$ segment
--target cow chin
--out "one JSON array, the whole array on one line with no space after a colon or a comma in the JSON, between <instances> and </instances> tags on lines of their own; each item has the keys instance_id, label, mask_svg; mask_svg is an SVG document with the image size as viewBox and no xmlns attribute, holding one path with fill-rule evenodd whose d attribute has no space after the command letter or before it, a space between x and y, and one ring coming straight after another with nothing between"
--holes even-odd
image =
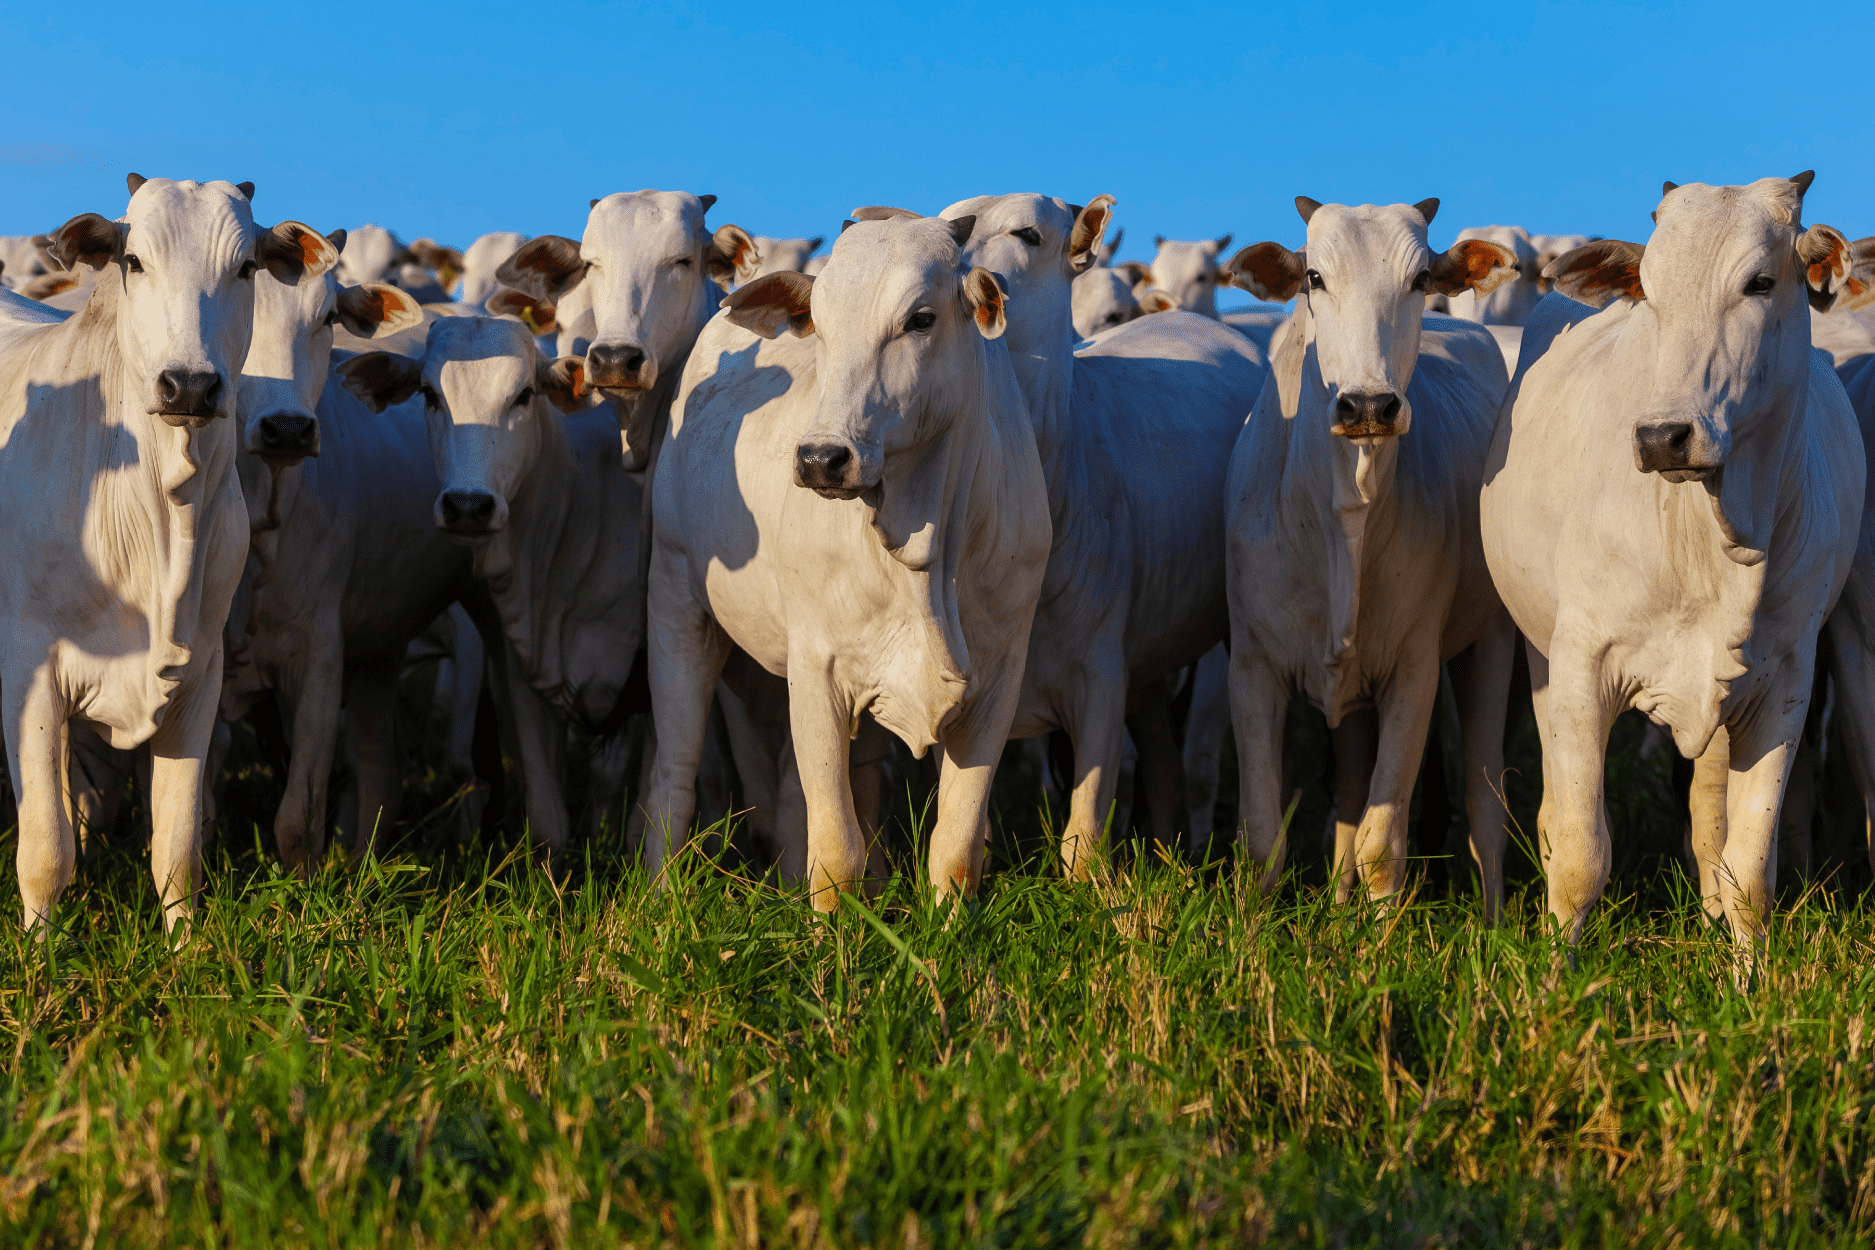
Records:
<instances>
[{"instance_id":1,"label":"cow chin","mask_svg":"<svg viewBox=\"0 0 1875 1250\"><path fill-rule=\"evenodd\" d=\"M1722 470L1716 466L1695 466L1675 469L1663 469L1658 471L1661 478L1670 483L1678 484L1688 482L1706 482L1714 480Z\"/></svg>"},{"instance_id":2,"label":"cow chin","mask_svg":"<svg viewBox=\"0 0 1875 1250\"><path fill-rule=\"evenodd\" d=\"M174 412L157 410L154 414L172 428L187 428L199 430L207 426L211 422L222 415L218 410L206 413Z\"/></svg>"}]
</instances>

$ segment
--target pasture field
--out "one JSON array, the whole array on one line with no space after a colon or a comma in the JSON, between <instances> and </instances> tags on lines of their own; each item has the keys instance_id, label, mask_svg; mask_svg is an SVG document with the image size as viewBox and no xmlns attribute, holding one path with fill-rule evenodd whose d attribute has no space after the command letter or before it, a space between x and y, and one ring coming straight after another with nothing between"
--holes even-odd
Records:
<instances>
[{"instance_id":1,"label":"pasture field","mask_svg":"<svg viewBox=\"0 0 1875 1250\"><path fill-rule=\"evenodd\" d=\"M139 839L118 835L83 865L47 943L0 934L0 1244L47 1246L1553 1246L1866 1244L1875 1232L1875 915L1857 887L1792 888L1754 997L1731 988L1726 938L1706 925L1665 836L1625 842L1615 881L1571 966L1546 932L1540 880L1519 860L1504 926L1485 931L1470 893L1423 889L1403 908L1334 907L1302 840L1292 881L1270 899L1244 895L1230 879L1132 851L1090 884L1057 879L1033 814L999 823L983 898L953 915L903 879L828 918L700 853L684 856L678 888L655 893L612 833L585 839L559 887L522 855L484 842L443 851L416 837L353 873L331 864L310 884L281 877L258 833L219 840L195 939L177 954L165 945ZM1617 831L1660 816L1658 759L1616 795Z\"/></svg>"}]
</instances>

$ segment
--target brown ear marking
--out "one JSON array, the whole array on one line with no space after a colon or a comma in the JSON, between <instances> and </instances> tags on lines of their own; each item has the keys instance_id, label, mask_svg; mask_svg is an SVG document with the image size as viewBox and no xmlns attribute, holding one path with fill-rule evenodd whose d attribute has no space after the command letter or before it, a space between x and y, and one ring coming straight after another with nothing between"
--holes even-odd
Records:
<instances>
[{"instance_id":1,"label":"brown ear marking","mask_svg":"<svg viewBox=\"0 0 1875 1250\"><path fill-rule=\"evenodd\" d=\"M1087 206L1073 209L1074 224L1071 231L1068 248L1070 257L1078 257L1085 253L1091 262L1093 251L1098 248L1111 219L1114 197L1104 193L1094 198Z\"/></svg>"},{"instance_id":2,"label":"brown ear marking","mask_svg":"<svg viewBox=\"0 0 1875 1250\"><path fill-rule=\"evenodd\" d=\"M539 362L536 372L536 386L561 413L569 414L583 407L582 399L587 392L583 359L577 355Z\"/></svg>"},{"instance_id":3,"label":"brown ear marking","mask_svg":"<svg viewBox=\"0 0 1875 1250\"><path fill-rule=\"evenodd\" d=\"M82 262L96 270L115 261L122 252L123 228L96 213L86 213L71 218L50 236L47 249L67 270Z\"/></svg>"},{"instance_id":4,"label":"brown ear marking","mask_svg":"<svg viewBox=\"0 0 1875 1250\"><path fill-rule=\"evenodd\" d=\"M1150 284L1152 279L1151 267L1142 261L1131 260L1122 263L1114 268L1127 274L1130 285L1137 287L1142 283Z\"/></svg>"},{"instance_id":5,"label":"brown ear marking","mask_svg":"<svg viewBox=\"0 0 1875 1250\"><path fill-rule=\"evenodd\" d=\"M498 267L496 277L500 284L540 297L556 301L580 282L586 271L586 264L581 257L579 243L562 236L542 235L531 239Z\"/></svg>"},{"instance_id":6,"label":"brown ear marking","mask_svg":"<svg viewBox=\"0 0 1875 1250\"><path fill-rule=\"evenodd\" d=\"M1515 253L1499 244L1477 239L1458 242L1445 253L1433 258L1427 289L1429 293L1451 296L1469 288L1481 297L1505 283L1519 275Z\"/></svg>"},{"instance_id":7,"label":"brown ear marking","mask_svg":"<svg viewBox=\"0 0 1875 1250\"><path fill-rule=\"evenodd\" d=\"M714 277L721 283L733 279L745 281L752 277L760 264L759 249L750 236L737 225L727 223L713 231L705 262Z\"/></svg>"},{"instance_id":8,"label":"brown ear marking","mask_svg":"<svg viewBox=\"0 0 1875 1250\"><path fill-rule=\"evenodd\" d=\"M785 328L798 337L806 337L814 333L810 302L814 278L794 271L782 271L760 277L742 286L724 299L722 306L729 321L764 338L773 339Z\"/></svg>"},{"instance_id":9,"label":"brown ear marking","mask_svg":"<svg viewBox=\"0 0 1875 1250\"><path fill-rule=\"evenodd\" d=\"M485 302L484 308L493 315L514 315L536 336L556 333L558 329L556 304L537 298L512 288L501 288Z\"/></svg>"},{"instance_id":10,"label":"brown ear marking","mask_svg":"<svg viewBox=\"0 0 1875 1250\"><path fill-rule=\"evenodd\" d=\"M424 314L413 296L389 284L375 282L341 288L336 303L336 312L348 331L360 337L376 337L382 332L391 332L420 324Z\"/></svg>"},{"instance_id":11,"label":"brown ear marking","mask_svg":"<svg viewBox=\"0 0 1875 1250\"><path fill-rule=\"evenodd\" d=\"M1180 303L1168 293L1157 288L1150 288L1139 295L1139 304L1143 313L1150 314L1179 309Z\"/></svg>"},{"instance_id":12,"label":"brown ear marking","mask_svg":"<svg viewBox=\"0 0 1875 1250\"><path fill-rule=\"evenodd\" d=\"M1807 297L1813 309L1825 313L1833 307L1839 295L1848 292L1852 306L1859 300L1861 284L1855 276L1854 246L1838 231L1827 225L1819 223L1811 226L1796 240L1796 251L1805 268Z\"/></svg>"},{"instance_id":13,"label":"brown ear marking","mask_svg":"<svg viewBox=\"0 0 1875 1250\"><path fill-rule=\"evenodd\" d=\"M1244 247L1224 266L1232 275L1233 283L1264 301L1283 303L1295 298L1300 291L1306 270L1306 265L1302 256L1272 241L1265 241Z\"/></svg>"},{"instance_id":14,"label":"brown ear marking","mask_svg":"<svg viewBox=\"0 0 1875 1250\"><path fill-rule=\"evenodd\" d=\"M1644 255L1644 246L1618 240L1599 240L1564 254L1544 268L1543 276L1553 282L1556 290L1569 298L1596 308L1604 307L1618 297L1639 301L1646 298L1638 268Z\"/></svg>"},{"instance_id":15,"label":"brown ear marking","mask_svg":"<svg viewBox=\"0 0 1875 1250\"><path fill-rule=\"evenodd\" d=\"M324 272L337 262L338 252L328 239L302 223L290 220L279 223L261 234L256 243L255 258L279 280L290 285L298 283L310 273L316 275Z\"/></svg>"},{"instance_id":16,"label":"brown ear marking","mask_svg":"<svg viewBox=\"0 0 1875 1250\"><path fill-rule=\"evenodd\" d=\"M987 338L1000 337L1006 328L1005 307L1009 296L1001 276L981 267L974 267L964 277L963 292L980 332Z\"/></svg>"}]
</instances>

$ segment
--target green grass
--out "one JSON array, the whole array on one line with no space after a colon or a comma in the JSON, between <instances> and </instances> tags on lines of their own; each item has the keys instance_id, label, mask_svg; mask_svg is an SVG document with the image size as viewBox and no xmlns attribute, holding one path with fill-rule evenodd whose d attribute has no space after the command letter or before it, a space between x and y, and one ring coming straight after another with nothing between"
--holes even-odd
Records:
<instances>
[{"instance_id":1,"label":"green grass","mask_svg":"<svg viewBox=\"0 0 1875 1250\"><path fill-rule=\"evenodd\" d=\"M1066 883L1035 866L1046 847L1027 797L1007 789L980 902L951 912L904 880L828 919L739 873L737 855L686 855L676 888L653 892L614 834L584 839L559 886L506 847L406 838L385 861L299 883L279 876L258 835L226 836L210 852L207 896L192 942L172 952L161 934L141 840L121 832L83 865L46 943L0 931L0 1245L231 1246L987 1245L1562 1246L1867 1244L1875 1233L1875 911L1841 881L1788 898L1753 996L1731 989L1728 942L1704 922L1661 827L1660 760L1621 782L1621 869L1572 963L1549 937L1539 880L1520 863L1503 927L1484 930L1465 891L1388 908L1332 906L1303 838L1291 882L1270 899L1137 854L1094 883Z\"/></svg>"}]
</instances>

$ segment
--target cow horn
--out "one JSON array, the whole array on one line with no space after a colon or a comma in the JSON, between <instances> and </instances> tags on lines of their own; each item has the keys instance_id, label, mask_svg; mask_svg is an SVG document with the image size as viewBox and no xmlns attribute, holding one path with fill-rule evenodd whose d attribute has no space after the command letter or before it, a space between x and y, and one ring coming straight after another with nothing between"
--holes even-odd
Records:
<instances>
[{"instance_id":1,"label":"cow horn","mask_svg":"<svg viewBox=\"0 0 1875 1250\"><path fill-rule=\"evenodd\" d=\"M1662 183L1662 195L1663 197L1677 188L1679 184L1669 180Z\"/></svg>"}]
</instances>

